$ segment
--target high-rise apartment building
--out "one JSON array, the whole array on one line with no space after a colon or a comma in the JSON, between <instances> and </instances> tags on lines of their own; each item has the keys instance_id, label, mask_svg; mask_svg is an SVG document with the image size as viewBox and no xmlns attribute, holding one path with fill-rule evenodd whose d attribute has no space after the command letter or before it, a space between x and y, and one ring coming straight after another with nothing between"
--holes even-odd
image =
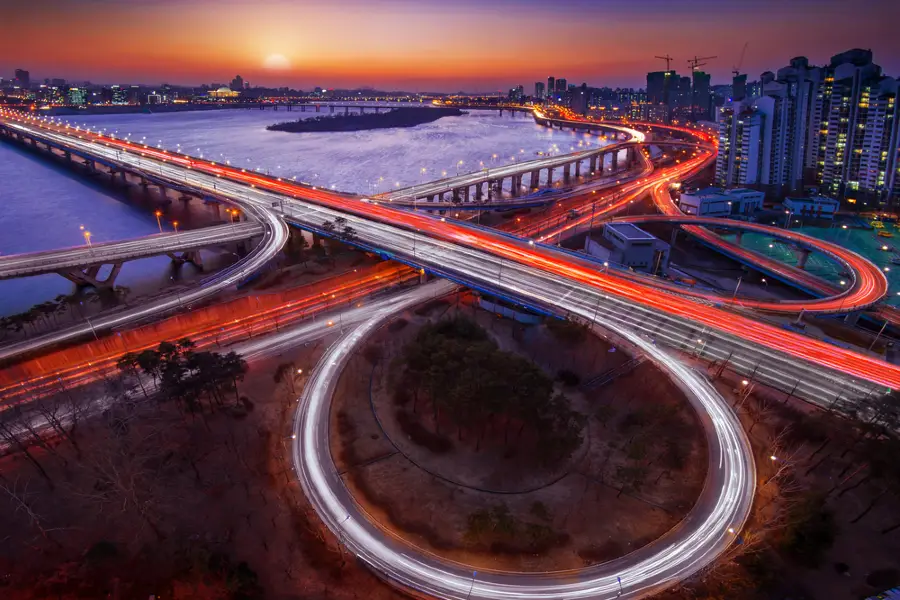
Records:
<instances>
[{"instance_id":1,"label":"high-rise apartment building","mask_svg":"<svg viewBox=\"0 0 900 600\"><path fill-rule=\"evenodd\" d=\"M555 90L558 96L564 97L568 89L567 84L567 80L564 78L558 78L556 81L556 88Z\"/></svg>"},{"instance_id":2,"label":"high-rise apartment building","mask_svg":"<svg viewBox=\"0 0 900 600\"><path fill-rule=\"evenodd\" d=\"M231 90L240 92L244 90L244 80L240 75L236 75L232 81L230 85Z\"/></svg>"},{"instance_id":3,"label":"high-rise apartment building","mask_svg":"<svg viewBox=\"0 0 900 600\"><path fill-rule=\"evenodd\" d=\"M542 101L545 96L545 84L542 82L535 82L534 87L534 99L538 101Z\"/></svg>"},{"instance_id":4,"label":"high-rise apartment building","mask_svg":"<svg viewBox=\"0 0 900 600\"><path fill-rule=\"evenodd\" d=\"M694 70L692 73L692 116L694 120L710 120L711 114L710 75L702 71Z\"/></svg>"},{"instance_id":5,"label":"high-rise apartment building","mask_svg":"<svg viewBox=\"0 0 900 600\"><path fill-rule=\"evenodd\" d=\"M868 50L851 50L834 56L826 67L811 67L805 57L797 57L775 74L767 72L760 77L758 92L749 84L746 99L736 99L719 111L720 145L716 178L720 185L760 185L774 195L783 195L810 185L817 186L821 193L870 208L897 204L900 197L900 171L898 167L900 147L900 109L897 102L898 80L883 76ZM746 153L738 142L744 139L738 130L751 113L759 118L759 148ZM752 165L755 155L760 157L755 181ZM740 168L746 161L748 169Z\"/></svg>"}]
</instances>

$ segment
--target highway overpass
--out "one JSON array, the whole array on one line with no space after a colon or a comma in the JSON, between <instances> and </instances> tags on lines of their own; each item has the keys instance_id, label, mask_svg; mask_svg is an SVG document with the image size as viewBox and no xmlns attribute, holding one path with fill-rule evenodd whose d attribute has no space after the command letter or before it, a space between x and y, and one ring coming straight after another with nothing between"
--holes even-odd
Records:
<instances>
[{"instance_id":1,"label":"highway overpass","mask_svg":"<svg viewBox=\"0 0 900 600\"><path fill-rule=\"evenodd\" d=\"M0 256L0 279L33 276L48 273L57 273L79 285L90 285L96 287L111 287L122 264L127 261L168 254L175 262L188 261L202 267L202 262L195 250L239 242L262 236L265 230L264 226L257 222L241 222L228 225L221 225L179 232L163 233L127 240L87 244L77 247L13 255ZM99 268L104 265L113 265L109 275L103 280L98 279Z\"/></svg>"},{"instance_id":2,"label":"highway overpass","mask_svg":"<svg viewBox=\"0 0 900 600\"><path fill-rule=\"evenodd\" d=\"M2 127L66 146L74 146L124 163L130 168L149 168L168 178L204 190L212 189L256 208L278 210L292 223L328 235L322 224L342 216L358 233L351 242L388 258L425 268L435 274L555 314L584 310L585 303L612 320L623 319L659 342L681 348L702 339L700 354L706 357L727 359L731 365L781 389L794 388L795 393L827 404L840 397L859 397L888 388L900 388L900 369L870 356L840 348L737 314L723 307L687 299L647 283L629 281L597 270L597 265L571 254L504 233L371 203L198 159L91 134L73 135L55 126L10 120L7 116ZM655 174L647 189L661 179L679 179L706 159L697 159Z\"/></svg>"}]
</instances>

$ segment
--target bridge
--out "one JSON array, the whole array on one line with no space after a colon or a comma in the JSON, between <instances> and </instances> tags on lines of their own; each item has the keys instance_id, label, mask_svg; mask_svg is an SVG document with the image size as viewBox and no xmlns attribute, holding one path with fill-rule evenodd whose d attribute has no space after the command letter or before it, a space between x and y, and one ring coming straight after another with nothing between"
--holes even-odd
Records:
<instances>
[{"instance_id":1,"label":"bridge","mask_svg":"<svg viewBox=\"0 0 900 600\"><path fill-rule=\"evenodd\" d=\"M262 236L264 229L262 224L255 222L241 222L228 225L221 225L174 233L161 233L135 239L97 243L70 248L13 255L0 256L0 279L31 276L49 273L58 273L80 286L92 286L96 288L112 288L123 262L166 254L176 263L190 262L201 268L203 266L198 249L228 244ZM104 264L113 266L108 275L102 279L97 278Z\"/></svg>"},{"instance_id":2,"label":"bridge","mask_svg":"<svg viewBox=\"0 0 900 600\"><path fill-rule=\"evenodd\" d=\"M450 203L461 204L488 202L501 198L505 193L514 198L520 196L524 190L533 191L553 184L555 169L562 169L561 183L568 185L580 179L583 172L586 177L603 177L621 173L630 169L635 162L636 142L628 141L608 146L579 151L574 153L519 162L458 175L414 186L393 190L377 196L380 201L391 202L403 201L409 203L422 199L429 203L448 203L444 196L448 194ZM523 177L529 177L527 186L523 186Z\"/></svg>"},{"instance_id":3,"label":"bridge","mask_svg":"<svg viewBox=\"0 0 900 600\"><path fill-rule=\"evenodd\" d=\"M592 315L627 324L664 344L682 348L703 339L703 355L728 360L732 366L780 389L796 387L796 393L824 402L875 393L886 388L900 388L900 369L871 356L837 347L748 317L711 303L700 303L644 282L625 280L614 273L599 271L596 264L570 253L515 236L455 221L397 209L385 204L364 203L355 198L241 170L210 161L97 135L75 135L35 119L12 118L4 113L1 127L117 160L131 168L155 170L162 177L204 190L215 190L248 206L277 210L292 224L330 236L336 233L323 228L323 223L341 217L358 232L351 243L389 259L397 260L494 295L549 313L571 312L589 320ZM709 154L657 171L643 189L671 179L678 179L709 162Z\"/></svg>"}]
</instances>

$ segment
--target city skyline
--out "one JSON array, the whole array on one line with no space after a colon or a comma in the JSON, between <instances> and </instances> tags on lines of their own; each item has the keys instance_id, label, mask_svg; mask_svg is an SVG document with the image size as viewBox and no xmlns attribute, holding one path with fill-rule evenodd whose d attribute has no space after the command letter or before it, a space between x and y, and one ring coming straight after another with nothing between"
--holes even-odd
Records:
<instances>
[{"instance_id":1,"label":"city skyline","mask_svg":"<svg viewBox=\"0 0 900 600\"><path fill-rule=\"evenodd\" d=\"M231 79L237 72L253 85L299 88L370 88L416 92L494 92L521 84L529 87L551 75L566 77L570 82L613 87L643 87L646 72L666 68L656 55L674 55L673 70L689 74L688 57L717 56L702 69L712 74L712 84L728 83L747 43L741 70L752 79L797 55L807 56L812 64L824 64L834 54L855 47L871 49L888 75L900 72L900 44L889 32L891 21L900 15L900 7L882 0L866 0L852 4L834 0L793 2L789 6L766 0L749 8L697 0L676 3L646 2L636 6L617 1L597 5L579 0L566 0L550 6L530 0L503 0L488 7L466 1L451 8L434 2L391 1L365 4L352 0L338 10L318 1L295 6L277 0L258 3L228 1L228 10L213 12L210 0L169 0L155 4L140 0L124 6L102 0L71 2L40 0L10 13L11 34L0 39L0 69L7 78L16 67L30 70L34 81L58 77L102 83L164 83L193 86Z\"/></svg>"}]
</instances>

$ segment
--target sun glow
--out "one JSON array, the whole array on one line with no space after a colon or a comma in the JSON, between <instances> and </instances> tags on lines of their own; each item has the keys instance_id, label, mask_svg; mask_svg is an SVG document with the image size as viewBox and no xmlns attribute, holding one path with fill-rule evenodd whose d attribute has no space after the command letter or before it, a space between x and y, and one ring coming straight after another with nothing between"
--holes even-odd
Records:
<instances>
[{"instance_id":1,"label":"sun glow","mask_svg":"<svg viewBox=\"0 0 900 600\"><path fill-rule=\"evenodd\" d=\"M272 54L265 58L263 62L263 68L270 70L289 70L291 65L289 61L283 54Z\"/></svg>"}]
</instances>

